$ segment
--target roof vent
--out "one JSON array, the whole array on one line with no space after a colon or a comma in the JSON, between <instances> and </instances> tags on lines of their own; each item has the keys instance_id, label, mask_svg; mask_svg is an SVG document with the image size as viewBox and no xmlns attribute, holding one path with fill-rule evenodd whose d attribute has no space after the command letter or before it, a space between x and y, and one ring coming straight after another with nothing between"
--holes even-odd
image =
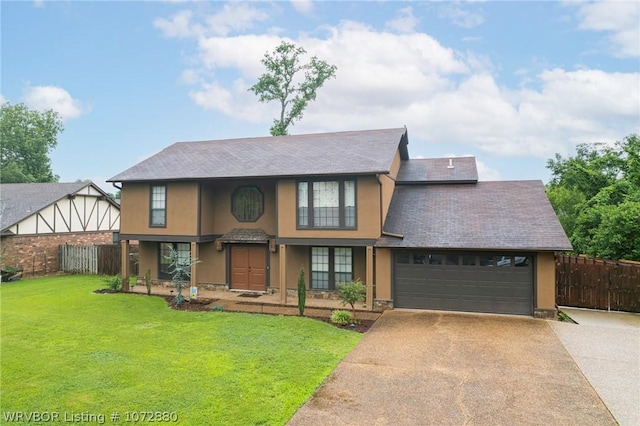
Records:
<instances>
[{"instance_id":1,"label":"roof vent","mask_svg":"<svg viewBox=\"0 0 640 426\"><path fill-rule=\"evenodd\" d=\"M454 168L453 161L452 159L449 159L449 165L447 167L448 169L452 169Z\"/></svg>"}]
</instances>

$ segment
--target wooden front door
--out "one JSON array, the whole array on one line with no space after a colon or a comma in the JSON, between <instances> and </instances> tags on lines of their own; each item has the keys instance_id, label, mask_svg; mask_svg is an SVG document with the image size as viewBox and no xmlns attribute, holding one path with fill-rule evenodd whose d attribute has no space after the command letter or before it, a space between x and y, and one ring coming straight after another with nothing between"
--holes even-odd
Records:
<instances>
[{"instance_id":1,"label":"wooden front door","mask_svg":"<svg viewBox=\"0 0 640 426\"><path fill-rule=\"evenodd\" d=\"M231 283L230 288L235 290L266 291L266 247L262 246L231 245Z\"/></svg>"}]
</instances>

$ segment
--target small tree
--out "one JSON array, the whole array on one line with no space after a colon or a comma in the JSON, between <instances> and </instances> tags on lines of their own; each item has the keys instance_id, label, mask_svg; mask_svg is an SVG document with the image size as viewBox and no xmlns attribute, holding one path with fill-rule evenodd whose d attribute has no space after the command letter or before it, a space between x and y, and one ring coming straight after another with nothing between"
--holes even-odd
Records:
<instances>
[{"instance_id":1,"label":"small tree","mask_svg":"<svg viewBox=\"0 0 640 426\"><path fill-rule=\"evenodd\" d=\"M304 316L304 312L306 301L306 293L305 274L303 266L301 268L299 274L297 286L298 294L298 305L300 316Z\"/></svg>"},{"instance_id":2,"label":"small tree","mask_svg":"<svg viewBox=\"0 0 640 426\"><path fill-rule=\"evenodd\" d=\"M189 280L191 273L191 266L200 262L198 259L181 259L176 249L172 249L168 257L171 262L167 271L172 275L172 283L176 290L177 294L173 300L177 307L186 299L182 295L182 290L185 283Z\"/></svg>"},{"instance_id":3,"label":"small tree","mask_svg":"<svg viewBox=\"0 0 640 426\"><path fill-rule=\"evenodd\" d=\"M365 300L366 294L366 287L359 278L354 281L347 283L342 283L338 285L339 289L339 293L341 300L342 305L344 306L348 304L352 307L352 314L353 322L356 323L355 303Z\"/></svg>"},{"instance_id":4,"label":"small tree","mask_svg":"<svg viewBox=\"0 0 640 426\"><path fill-rule=\"evenodd\" d=\"M267 70L259 79L257 83L248 89L258 96L260 102L277 101L280 105L280 119L274 119L274 123L270 130L271 136L283 136L288 134L288 128L293 122L301 119L308 103L316 99L316 91L329 79L335 77L337 67L313 56L308 63L302 64L300 57L306 53L304 48L282 41L272 54L267 52L261 62ZM304 80L296 83L294 79L301 71L304 75Z\"/></svg>"},{"instance_id":5,"label":"small tree","mask_svg":"<svg viewBox=\"0 0 640 426\"><path fill-rule=\"evenodd\" d=\"M145 274L145 285L147 290L147 294L150 295L151 295L151 270L149 269L148 268Z\"/></svg>"}]
</instances>

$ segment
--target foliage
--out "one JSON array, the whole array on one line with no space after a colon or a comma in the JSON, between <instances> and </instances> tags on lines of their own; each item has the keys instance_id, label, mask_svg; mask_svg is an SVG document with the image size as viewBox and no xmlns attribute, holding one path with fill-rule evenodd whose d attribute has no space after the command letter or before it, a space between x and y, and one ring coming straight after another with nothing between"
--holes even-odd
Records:
<instances>
[{"instance_id":1,"label":"foliage","mask_svg":"<svg viewBox=\"0 0 640 426\"><path fill-rule=\"evenodd\" d=\"M180 417L176 425L284 425L311 395L362 337L361 333L353 333L319 321L293 316L254 315L222 312L191 312L168 309L163 298L120 293L105 297L96 297L91 292L102 284L101 276L73 275L24 280L9 286L0 285L0 310L2 361L0 365L0 385L3 411L22 411L31 412L54 409L61 412L96 413L155 411L174 411Z\"/></svg>"},{"instance_id":2,"label":"foliage","mask_svg":"<svg viewBox=\"0 0 640 426\"><path fill-rule=\"evenodd\" d=\"M147 290L147 294L150 295L151 295L151 270L149 269L148 268L145 274L145 285Z\"/></svg>"},{"instance_id":3,"label":"foliage","mask_svg":"<svg viewBox=\"0 0 640 426\"><path fill-rule=\"evenodd\" d=\"M52 110L41 112L29 109L23 103L12 105L8 101L0 106L0 140L2 141L0 149L0 181L8 183L57 182L58 176L52 173L49 151L56 147L58 134L64 130L60 115Z\"/></svg>"},{"instance_id":4,"label":"foliage","mask_svg":"<svg viewBox=\"0 0 640 426\"><path fill-rule=\"evenodd\" d=\"M331 314L330 319L332 323L343 325L347 325L352 323L354 319L352 313L348 311L342 310L334 310Z\"/></svg>"},{"instance_id":5,"label":"foliage","mask_svg":"<svg viewBox=\"0 0 640 426\"><path fill-rule=\"evenodd\" d=\"M122 290L122 283L123 285L122 276L120 275L117 275L113 276L108 276L104 278L104 282L107 284L108 288L112 290L112 291L119 292Z\"/></svg>"},{"instance_id":6,"label":"foliage","mask_svg":"<svg viewBox=\"0 0 640 426\"><path fill-rule=\"evenodd\" d=\"M278 101L280 108L280 119L274 119L274 123L270 130L272 136L283 136L288 134L288 127L302 118L308 103L316 99L316 91L329 79L335 77L337 67L313 56L308 63L301 63L301 56L305 54L306 50L293 44L284 41L271 53L267 52L261 61L267 70L249 90L258 96L260 102ZM302 73L305 79L300 82Z\"/></svg>"},{"instance_id":7,"label":"foliage","mask_svg":"<svg viewBox=\"0 0 640 426\"><path fill-rule=\"evenodd\" d=\"M565 231L571 240L575 254L582 254L609 259L619 259L640 260L640 137L633 133L614 145L608 145L603 143L578 145L575 157L564 158L557 154L554 159L549 160L547 167L552 171L552 177L547 186L547 194Z\"/></svg>"},{"instance_id":8,"label":"foliage","mask_svg":"<svg viewBox=\"0 0 640 426\"><path fill-rule=\"evenodd\" d=\"M341 283L338 285L339 289L339 293L341 300L342 305L344 306L348 303L352 309L352 314L353 322L356 323L356 317L355 304L359 301L364 301L366 296L366 287L359 278L354 281L347 283Z\"/></svg>"},{"instance_id":9,"label":"foliage","mask_svg":"<svg viewBox=\"0 0 640 426\"><path fill-rule=\"evenodd\" d=\"M201 262L197 259L185 259L180 257L178 250L172 249L168 257L171 263L168 268L168 272L172 277L172 283L176 290L176 295L173 300L178 307L186 299L182 294L182 290L189 280L191 275L191 267L196 264Z\"/></svg>"},{"instance_id":10,"label":"foliage","mask_svg":"<svg viewBox=\"0 0 640 426\"><path fill-rule=\"evenodd\" d=\"M305 276L305 272L303 267L301 267L299 274L297 286L298 300L298 307L300 316L303 316L306 302L306 291Z\"/></svg>"}]
</instances>

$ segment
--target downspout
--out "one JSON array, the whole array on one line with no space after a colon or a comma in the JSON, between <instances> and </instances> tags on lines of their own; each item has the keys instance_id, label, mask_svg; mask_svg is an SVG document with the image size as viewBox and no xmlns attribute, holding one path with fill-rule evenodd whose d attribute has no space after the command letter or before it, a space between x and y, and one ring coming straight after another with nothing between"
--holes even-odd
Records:
<instances>
[{"instance_id":1,"label":"downspout","mask_svg":"<svg viewBox=\"0 0 640 426\"><path fill-rule=\"evenodd\" d=\"M380 174L376 174L375 176L379 184L380 189L379 192L379 204L380 216L379 214L380 220L379 219L380 224L380 230L381 234L384 234L383 230L384 220L382 217L383 209L383 186L381 181Z\"/></svg>"}]
</instances>

